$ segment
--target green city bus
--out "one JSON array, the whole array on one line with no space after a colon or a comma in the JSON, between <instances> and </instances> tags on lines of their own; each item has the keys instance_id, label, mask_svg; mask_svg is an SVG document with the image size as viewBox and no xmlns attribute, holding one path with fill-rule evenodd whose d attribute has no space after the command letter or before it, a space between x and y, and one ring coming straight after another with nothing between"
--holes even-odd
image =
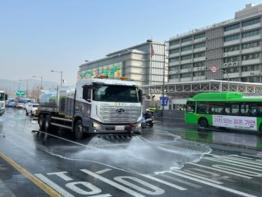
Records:
<instances>
[{"instance_id":1,"label":"green city bus","mask_svg":"<svg viewBox=\"0 0 263 197\"><path fill-rule=\"evenodd\" d=\"M197 124L199 129L203 129L207 128L211 126L225 128L237 129L242 130L251 130L258 131L261 135L262 125L262 96L245 96L241 93L235 92L211 92L207 93L200 93L187 100L185 116L185 122L188 124Z\"/></svg>"}]
</instances>

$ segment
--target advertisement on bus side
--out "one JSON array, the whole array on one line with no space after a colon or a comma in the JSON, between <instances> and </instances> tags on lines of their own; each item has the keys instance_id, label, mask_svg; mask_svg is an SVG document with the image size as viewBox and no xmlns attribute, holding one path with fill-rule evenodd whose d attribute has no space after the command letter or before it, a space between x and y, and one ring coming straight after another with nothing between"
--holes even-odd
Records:
<instances>
[{"instance_id":1,"label":"advertisement on bus side","mask_svg":"<svg viewBox=\"0 0 263 197\"><path fill-rule=\"evenodd\" d=\"M234 128L252 130L257 130L256 117L251 117L233 116L217 115L213 115L213 126L219 127Z\"/></svg>"}]
</instances>

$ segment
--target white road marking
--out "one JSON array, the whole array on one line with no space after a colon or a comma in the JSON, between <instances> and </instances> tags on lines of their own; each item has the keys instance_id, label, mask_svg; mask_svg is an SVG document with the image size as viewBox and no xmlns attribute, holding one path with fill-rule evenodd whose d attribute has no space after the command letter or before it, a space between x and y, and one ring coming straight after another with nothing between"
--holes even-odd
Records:
<instances>
[{"instance_id":1,"label":"white road marking","mask_svg":"<svg viewBox=\"0 0 263 197\"><path fill-rule=\"evenodd\" d=\"M240 163L241 162L235 162L224 160L219 160L217 159L204 157L203 159L215 162L225 163L226 164L236 166L243 168L251 169L252 170L261 172L261 169L258 169L254 166L249 165Z\"/></svg>"},{"instance_id":2,"label":"white road marking","mask_svg":"<svg viewBox=\"0 0 263 197\"><path fill-rule=\"evenodd\" d=\"M225 159L233 161L240 162L253 165L260 166L261 168L262 164L261 163L245 159L241 158L237 158L230 156L215 156L214 154L214 158L224 159L225 161Z\"/></svg>"},{"instance_id":3,"label":"white road marking","mask_svg":"<svg viewBox=\"0 0 263 197\"><path fill-rule=\"evenodd\" d=\"M181 183L182 183L191 187L193 187L197 189L201 188L201 186L196 184L185 181L181 179L177 178L164 174L161 174L159 175L163 177L171 180L174 181Z\"/></svg>"},{"instance_id":4,"label":"white road marking","mask_svg":"<svg viewBox=\"0 0 263 197\"><path fill-rule=\"evenodd\" d=\"M102 192L102 190L94 185L88 182L82 181L79 181L75 182L71 182L66 184L66 187L70 189L78 194L83 195L94 195L98 194ZM87 188L90 191L87 191L83 189L82 189L83 187ZM81 189L78 185L82 185L82 187L82 188Z\"/></svg>"},{"instance_id":5,"label":"white road marking","mask_svg":"<svg viewBox=\"0 0 263 197\"><path fill-rule=\"evenodd\" d=\"M210 178L208 178L201 176L197 175L197 173L195 173L191 172L191 173L183 171L175 170L177 173L185 174L186 175L200 179L202 179L202 180L210 182L216 184L224 184L221 182L217 181Z\"/></svg>"},{"instance_id":6,"label":"white road marking","mask_svg":"<svg viewBox=\"0 0 263 197\"><path fill-rule=\"evenodd\" d=\"M256 155L252 155L245 153L241 153L241 155L246 155L244 156L252 157L256 159L260 159L261 161L262 157L261 153L262 155L262 153L260 151L260 156Z\"/></svg>"},{"instance_id":7,"label":"white road marking","mask_svg":"<svg viewBox=\"0 0 263 197\"><path fill-rule=\"evenodd\" d=\"M198 164L194 163L188 163L188 164L196 166L203 168L208 169L215 171L221 172L223 173L232 175L248 179L249 179L253 178L248 176L238 174L235 172L231 172L228 170L222 170L215 168L211 167Z\"/></svg>"},{"instance_id":8,"label":"white road marking","mask_svg":"<svg viewBox=\"0 0 263 197\"><path fill-rule=\"evenodd\" d=\"M170 173L181 177L195 181L199 183L200 183L211 186L212 187L233 193L241 196L248 197L255 197L257 196L253 195L243 192L229 188L225 187L226 186L218 185L213 183L198 179L198 178L191 177L186 175L175 172L168 172Z\"/></svg>"},{"instance_id":9,"label":"white road marking","mask_svg":"<svg viewBox=\"0 0 263 197\"><path fill-rule=\"evenodd\" d=\"M96 174L102 174L106 172L113 170L111 169L107 168L96 172Z\"/></svg>"},{"instance_id":10,"label":"white road marking","mask_svg":"<svg viewBox=\"0 0 263 197\"><path fill-rule=\"evenodd\" d=\"M225 165L219 165L215 164L211 166L214 166L212 167L218 168L224 170L226 170L234 172L245 175L255 177L261 177L261 173L254 172L238 168L240 169L236 170L237 168Z\"/></svg>"},{"instance_id":11,"label":"white road marking","mask_svg":"<svg viewBox=\"0 0 263 197\"><path fill-rule=\"evenodd\" d=\"M136 177L128 176L117 176L119 177L114 177L114 180L119 182L120 183L136 190L142 193L149 195L161 195L165 193L166 192L162 189L149 183L142 180ZM146 189L142 187L128 181L129 179L142 185L150 189L152 190L150 190Z\"/></svg>"},{"instance_id":12,"label":"white road marking","mask_svg":"<svg viewBox=\"0 0 263 197\"><path fill-rule=\"evenodd\" d=\"M180 190L184 191L182 190L188 190L186 188L179 186L169 182L163 180L149 175L145 175L141 174L141 176L143 176L155 181L171 187L176 189Z\"/></svg>"},{"instance_id":13,"label":"white road marking","mask_svg":"<svg viewBox=\"0 0 263 197\"><path fill-rule=\"evenodd\" d=\"M220 177L221 175L217 173L213 172L198 168L190 168L191 171L189 172L196 171L201 172L203 174L208 174L207 178L208 177L212 177L210 176L215 177ZM184 170L187 171L189 170Z\"/></svg>"},{"instance_id":14,"label":"white road marking","mask_svg":"<svg viewBox=\"0 0 263 197\"><path fill-rule=\"evenodd\" d=\"M100 194L98 195L93 195L88 197L112 197L112 195L110 194Z\"/></svg>"},{"instance_id":15,"label":"white road marking","mask_svg":"<svg viewBox=\"0 0 263 197\"><path fill-rule=\"evenodd\" d=\"M106 183L112 186L129 194L136 197L143 197L145 196L141 194L124 186L113 181L104 177L92 172L86 169L81 169L81 171L97 179L101 180L101 181Z\"/></svg>"},{"instance_id":16,"label":"white road marking","mask_svg":"<svg viewBox=\"0 0 263 197\"><path fill-rule=\"evenodd\" d=\"M49 179L45 176L39 173L38 173L34 175L39 178L42 181L53 188L62 195L65 196L69 197L73 197L75 196L65 190L55 183Z\"/></svg>"},{"instance_id":17,"label":"white road marking","mask_svg":"<svg viewBox=\"0 0 263 197\"><path fill-rule=\"evenodd\" d=\"M73 179L65 174L69 172L63 171L60 172L57 172L47 173L47 175L56 175L62 179L66 181L72 181Z\"/></svg>"},{"instance_id":18,"label":"white road marking","mask_svg":"<svg viewBox=\"0 0 263 197\"><path fill-rule=\"evenodd\" d=\"M261 161L258 161L258 158L252 157L254 158L248 157L237 155L230 155L228 156L235 157L243 159L255 161L259 163L261 163Z\"/></svg>"}]
</instances>

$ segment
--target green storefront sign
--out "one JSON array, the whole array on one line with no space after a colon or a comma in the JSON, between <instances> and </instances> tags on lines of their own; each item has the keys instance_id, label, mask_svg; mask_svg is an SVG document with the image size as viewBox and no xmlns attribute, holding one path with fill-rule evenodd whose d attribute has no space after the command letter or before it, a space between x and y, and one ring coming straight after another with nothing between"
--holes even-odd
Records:
<instances>
[{"instance_id":1,"label":"green storefront sign","mask_svg":"<svg viewBox=\"0 0 263 197\"><path fill-rule=\"evenodd\" d=\"M92 78L98 76L103 75L108 77L109 78L117 78L122 77L122 63L117 63L113 64L104 66L100 66L96 68L86 70L79 73L79 78L82 79Z\"/></svg>"}]
</instances>

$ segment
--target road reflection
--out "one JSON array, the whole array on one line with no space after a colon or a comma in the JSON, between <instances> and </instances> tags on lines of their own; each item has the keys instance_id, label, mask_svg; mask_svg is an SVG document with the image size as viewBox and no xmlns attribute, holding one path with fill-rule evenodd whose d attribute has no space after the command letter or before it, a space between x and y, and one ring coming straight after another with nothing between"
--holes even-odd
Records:
<instances>
[{"instance_id":1,"label":"road reflection","mask_svg":"<svg viewBox=\"0 0 263 197\"><path fill-rule=\"evenodd\" d=\"M262 142L261 137L255 134L247 133L235 132L234 130L226 131L228 130L222 131L209 130L205 131L199 131L195 129L186 129L184 134L184 138L188 140L201 142L211 144L218 144L235 146L247 148L251 148L259 150L261 150L262 146Z\"/></svg>"}]
</instances>

